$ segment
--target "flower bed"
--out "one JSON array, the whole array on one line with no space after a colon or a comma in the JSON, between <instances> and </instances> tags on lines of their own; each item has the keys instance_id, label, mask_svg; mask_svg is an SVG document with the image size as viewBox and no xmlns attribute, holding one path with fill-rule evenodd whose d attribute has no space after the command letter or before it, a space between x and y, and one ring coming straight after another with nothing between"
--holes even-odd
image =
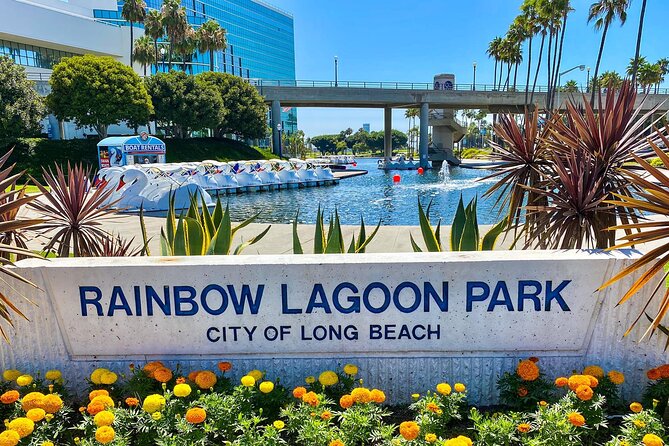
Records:
<instances>
[{"instance_id":1,"label":"flower bed","mask_svg":"<svg viewBox=\"0 0 669 446\"><path fill-rule=\"evenodd\" d=\"M0 391L0 415L5 421L6 430L0 433L0 446L111 445L157 445L166 446L207 445L257 446L264 445L344 446L369 445L552 445L656 446L664 444L665 429L655 409L666 405L666 392L669 387L669 364L650 370L647 375L653 382L646 391L650 407L635 401L626 408L618 395L625 375L590 365L579 373L548 381L539 367L537 358L520 361L515 373L506 373L497 381L501 396L509 411L491 413L468 407L466 384L438 382L434 391L412 395L414 402L394 415L382 390L365 388L356 366L348 363L340 372L330 370L306 378L304 386L287 389L258 370L251 370L236 384L227 376L233 364L221 361L216 371L202 370L186 372L178 367L172 371L157 360L123 373L100 368L90 373L88 398L82 402L70 397L62 374L55 369L33 376L14 370L4 370ZM608 414L625 411L621 422L612 427Z\"/></svg>"}]
</instances>

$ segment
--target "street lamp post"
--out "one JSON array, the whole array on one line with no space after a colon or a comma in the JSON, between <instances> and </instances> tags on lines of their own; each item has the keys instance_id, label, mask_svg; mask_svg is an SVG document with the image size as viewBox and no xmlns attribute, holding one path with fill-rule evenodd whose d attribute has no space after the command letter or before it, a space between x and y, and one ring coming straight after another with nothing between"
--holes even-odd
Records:
<instances>
[{"instance_id":1,"label":"street lamp post","mask_svg":"<svg viewBox=\"0 0 669 446\"><path fill-rule=\"evenodd\" d=\"M164 46L161 46L160 51L159 51L161 55L161 64L164 72L165 67L164 66L165 50Z\"/></svg>"},{"instance_id":2,"label":"street lamp post","mask_svg":"<svg viewBox=\"0 0 669 446\"><path fill-rule=\"evenodd\" d=\"M334 58L335 82L335 87L339 86L338 85L338 58L336 55Z\"/></svg>"},{"instance_id":3,"label":"street lamp post","mask_svg":"<svg viewBox=\"0 0 669 446\"><path fill-rule=\"evenodd\" d=\"M278 153L279 159L282 155L282 136L283 126L281 122L279 122L278 124L277 122L276 128L279 134L279 139L278 143L279 147L278 148Z\"/></svg>"},{"instance_id":4,"label":"street lamp post","mask_svg":"<svg viewBox=\"0 0 669 446\"><path fill-rule=\"evenodd\" d=\"M586 67L585 65L579 65L571 68L560 73L559 74L558 78L557 95L557 100L558 108L560 105L560 100L561 80L561 76L566 74L577 69L581 70L579 71L583 71L587 68Z\"/></svg>"},{"instance_id":5,"label":"street lamp post","mask_svg":"<svg viewBox=\"0 0 669 446\"><path fill-rule=\"evenodd\" d=\"M587 67L587 77L586 92L590 93L590 72L591 68L589 67Z\"/></svg>"},{"instance_id":6,"label":"street lamp post","mask_svg":"<svg viewBox=\"0 0 669 446\"><path fill-rule=\"evenodd\" d=\"M476 75L477 63L475 62L473 62L473 81L472 90L475 91L476 89Z\"/></svg>"}]
</instances>

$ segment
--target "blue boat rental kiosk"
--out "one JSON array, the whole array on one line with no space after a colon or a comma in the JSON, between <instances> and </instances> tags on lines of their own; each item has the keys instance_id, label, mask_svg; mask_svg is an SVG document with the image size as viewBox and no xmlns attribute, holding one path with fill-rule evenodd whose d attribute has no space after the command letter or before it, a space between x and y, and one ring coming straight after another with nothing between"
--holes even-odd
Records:
<instances>
[{"instance_id":1,"label":"blue boat rental kiosk","mask_svg":"<svg viewBox=\"0 0 669 446\"><path fill-rule=\"evenodd\" d=\"M166 147L164 141L158 138L144 133L132 136L106 137L97 144L98 153L99 169L103 168L123 166L135 164L145 164L166 163Z\"/></svg>"}]
</instances>

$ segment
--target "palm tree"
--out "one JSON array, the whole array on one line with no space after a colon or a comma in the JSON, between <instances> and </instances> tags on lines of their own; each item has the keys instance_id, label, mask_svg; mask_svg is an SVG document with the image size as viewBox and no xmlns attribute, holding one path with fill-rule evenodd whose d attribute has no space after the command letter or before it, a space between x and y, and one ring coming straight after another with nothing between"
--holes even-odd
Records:
<instances>
[{"instance_id":1,"label":"palm tree","mask_svg":"<svg viewBox=\"0 0 669 446\"><path fill-rule=\"evenodd\" d=\"M662 81L663 75L662 69L660 65L656 63L656 64L645 63L638 66L637 70L638 74L637 78L640 85L642 86L644 93L650 93L651 85L656 85Z\"/></svg>"},{"instance_id":2,"label":"palm tree","mask_svg":"<svg viewBox=\"0 0 669 446\"><path fill-rule=\"evenodd\" d=\"M208 20L199 28L197 32L198 50L203 53L208 51L210 62L210 71L214 71L214 51L224 50L227 46L226 37L226 30L220 26L218 22L214 20Z\"/></svg>"},{"instance_id":3,"label":"palm tree","mask_svg":"<svg viewBox=\"0 0 669 446\"><path fill-rule=\"evenodd\" d=\"M661 76L659 81L657 85L656 86L655 92L657 93L658 90L661 83L664 82L665 78L666 75L669 74L669 59L665 58L660 58L657 62L661 70Z\"/></svg>"},{"instance_id":4,"label":"palm tree","mask_svg":"<svg viewBox=\"0 0 669 446\"><path fill-rule=\"evenodd\" d=\"M158 72L158 40L164 37L165 32L163 22L163 18L161 12L157 10L150 10L147 14L144 23L145 31L145 35L153 39L153 43L155 55L154 59L156 72Z\"/></svg>"},{"instance_id":5,"label":"palm tree","mask_svg":"<svg viewBox=\"0 0 669 446\"><path fill-rule=\"evenodd\" d=\"M530 98L530 103L533 103L533 98L536 88L537 81L541 66L546 36L550 27L551 21L550 17L546 13L546 9L543 5L544 2L538 1L540 2L535 2L536 24L538 31L542 36L537 65L534 77L532 90Z\"/></svg>"},{"instance_id":6,"label":"palm tree","mask_svg":"<svg viewBox=\"0 0 669 446\"><path fill-rule=\"evenodd\" d=\"M124 20L128 21L130 24L130 66L134 65L133 62L134 50L133 52L134 38L133 31L135 22L142 23L146 15L146 4L144 0L125 0L122 9L121 14Z\"/></svg>"},{"instance_id":7,"label":"palm tree","mask_svg":"<svg viewBox=\"0 0 669 446\"><path fill-rule=\"evenodd\" d=\"M181 39L173 44L175 52L180 55L182 63L182 69L185 73L187 69L187 63L192 60L192 56L198 45L196 31L189 25L188 25ZM192 73L192 64L190 70Z\"/></svg>"},{"instance_id":8,"label":"palm tree","mask_svg":"<svg viewBox=\"0 0 669 446\"><path fill-rule=\"evenodd\" d=\"M143 66L144 76L148 75L147 74L147 65L150 65L155 62L154 41L147 34L137 39L133 54L134 60L138 62Z\"/></svg>"},{"instance_id":9,"label":"palm tree","mask_svg":"<svg viewBox=\"0 0 669 446\"><path fill-rule=\"evenodd\" d=\"M604 86L606 88L610 88L619 89L623 82L622 78L617 72L613 71L607 71L602 73L597 80L593 79L592 81L593 85L596 84Z\"/></svg>"},{"instance_id":10,"label":"palm tree","mask_svg":"<svg viewBox=\"0 0 669 446\"><path fill-rule=\"evenodd\" d=\"M161 11L162 16L167 36L170 42L168 53L168 69L171 70L172 66L172 58L175 45L179 45L185 38L188 29L190 28L187 21L185 8L181 7L180 0L164 0Z\"/></svg>"},{"instance_id":11,"label":"palm tree","mask_svg":"<svg viewBox=\"0 0 669 446\"><path fill-rule=\"evenodd\" d=\"M487 51L487 55L495 60L494 80L493 85L493 89L495 89L497 84L497 69L500 58L501 48L503 39L500 37L495 37L489 44Z\"/></svg>"},{"instance_id":12,"label":"palm tree","mask_svg":"<svg viewBox=\"0 0 669 446\"><path fill-rule=\"evenodd\" d=\"M627 16L627 9L629 8L630 0L599 0L592 4L589 11L588 22L595 21L594 26L596 31L603 28L602 36L598 56L593 77L593 86L590 104L594 106L595 95L597 90L598 74L608 29L611 23L617 18L621 23L621 27L626 22Z\"/></svg>"},{"instance_id":13,"label":"palm tree","mask_svg":"<svg viewBox=\"0 0 669 446\"><path fill-rule=\"evenodd\" d=\"M552 109L554 105L556 87L559 82L559 76L562 59L564 38L565 37L567 21L569 12L574 11L571 7L570 0L557 0L554 4L555 18L558 24L557 31L560 35L558 48L557 35L556 36L556 49L555 54L557 57L553 67L553 71L552 78L550 83L553 87L549 99L549 109Z\"/></svg>"},{"instance_id":14,"label":"palm tree","mask_svg":"<svg viewBox=\"0 0 669 446\"><path fill-rule=\"evenodd\" d=\"M643 0L642 3L641 12L638 31L636 46L635 59L635 69L632 76L632 83L635 84L639 65L639 60L641 40L642 37L644 20L646 8L646 0Z\"/></svg>"},{"instance_id":15,"label":"palm tree","mask_svg":"<svg viewBox=\"0 0 669 446\"><path fill-rule=\"evenodd\" d=\"M627 77L634 78L635 73L638 73L640 67L644 65L648 64L647 58L641 56L637 58L631 58L626 70ZM633 82L633 85L636 86L636 82Z\"/></svg>"},{"instance_id":16,"label":"palm tree","mask_svg":"<svg viewBox=\"0 0 669 446\"><path fill-rule=\"evenodd\" d=\"M413 152L414 144L414 136L418 134L412 131L412 129L416 128L415 120L419 116L420 110L417 108L408 108L405 112L405 117L409 122L409 136L410 140L409 144Z\"/></svg>"}]
</instances>

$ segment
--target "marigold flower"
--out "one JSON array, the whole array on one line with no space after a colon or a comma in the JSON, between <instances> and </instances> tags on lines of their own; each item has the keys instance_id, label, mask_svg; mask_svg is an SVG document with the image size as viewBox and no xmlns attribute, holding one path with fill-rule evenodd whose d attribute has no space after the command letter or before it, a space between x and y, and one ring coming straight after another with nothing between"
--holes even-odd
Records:
<instances>
[{"instance_id":1,"label":"marigold flower","mask_svg":"<svg viewBox=\"0 0 669 446\"><path fill-rule=\"evenodd\" d=\"M325 387L334 385L338 383L339 379L338 375L334 372L329 370L321 373L318 378L318 381Z\"/></svg>"},{"instance_id":2,"label":"marigold flower","mask_svg":"<svg viewBox=\"0 0 669 446\"><path fill-rule=\"evenodd\" d=\"M319 400L318 395L314 392L308 392L302 396L302 401L305 403L313 407L315 407L319 404Z\"/></svg>"},{"instance_id":3,"label":"marigold flower","mask_svg":"<svg viewBox=\"0 0 669 446\"><path fill-rule=\"evenodd\" d=\"M321 419L326 420L330 420L332 417L332 413L329 411L323 411L320 416Z\"/></svg>"},{"instance_id":4,"label":"marigold flower","mask_svg":"<svg viewBox=\"0 0 669 446\"><path fill-rule=\"evenodd\" d=\"M83 406L79 411L83 413L82 409L86 411L91 415L95 415L100 412L104 410L105 410L105 406L100 402L90 402L85 409Z\"/></svg>"},{"instance_id":5,"label":"marigold flower","mask_svg":"<svg viewBox=\"0 0 669 446\"><path fill-rule=\"evenodd\" d=\"M425 441L428 443L435 443L437 440L437 436L433 433L429 433L425 435Z\"/></svg>"},{"instance_id":6,"label":"marigold flower","mask_svg":"<svg viewBox=\"0 0 669 446\"><path fill-rule=\"evenodd\" d=\"M348 409L349 408L353 405L354 401L351 395L347 394L346 394L341 397L339 402L340 406L344 409Z\"/></svg>"},{"instance_id":7,"label":"marigold flower","mask_svg":"<svg viewBox=\"0 0 669 446\"><path fill-rule=\"evenodd\" d=\"M528 394L528 389L522 386L518 388L517 392L518 396L523 397L527 396Z\"/></svg>"},{"instance_id":8,"label":"marigold flower","mask_svg":"<svg viewBox=\"0 0 669 446\"><path fill-rule=\"evenodd\" d=\"M43 399L45 398L45 395L39 392L30 392L23 397L21 401L22 409L27 412L29 410L33 408L37 408L42 406Z\"/></svg>"},{"instance_id":9,"label":"marigold flower","mask_svg":"<svg viewBox=\"0 0 669 446\"><path fill-rule=\"evenodd\" d=\"M638 428L644 428L646 427L646 423L644 421L637 419L634 420L634 425Z\"/></svg>"},{"instance_id":10,"label":"marigold flower","mask_svg":"<svg viewBox=\"0 0 669 446\"><path fill-rule=\"evenodd\" d=\"M33 378L31 375L25 374L20 376L16 379L17 386L18 385L23 387L28 386L33 383Z\"/></svg>"},{"instance_id":11,"label":"marigold flower","mask_svg":"<svg viewBox=\"0 0 669 446\"><path fill-rule=\"evenodd\" d=\"M538 403L541 407L545 407L549 404L546 401L542 400Z\"/></svg>"},{"instance_id":12,"label":"marigold flower","mask_svg":"<svg viewBox=\"0 0 669 446\"><path fill-rule=\"evenodd\" d=\"M24 374L18 370L14 369L8 369L3 372L3 379L7 381L16 381L16 379L20 376Z\"/></svg>"},{"instance_id":13,"label":"marigold flower","mask_svg":"<svg viewBox=\"0 0 669 446\"><path fill-rule=\"evenodd\" d=\"M372 400L371 393L369 389L363 387L359 387L352 390L351 395L355 403L368 403Z\"/></svg>"},{"instance_id":14,"label":"marigold flower","mask_svg":"<svg viewBox=\"0 0 669 446\"><path fill-rule=\"evenodd\" d=\"M109 392L107 390L103 389L97 389L99 390L94 390L89 393L89 401L91 401L96 397L101 395L108 396L109 396Z\"/></svg>"},{"instance_id":15,"label":"marigold flower","mask_svg":"<svg viewBox=\"0 0 669 446\"><path fill-rule=\"evenodd\" d=\"M664 445L664 443L662 439L656 435L652 434L647 434L643 437L642 441L645 446L660 446Z\"/></svg>"},{"instance_id":16,"label":"marigold flower","mask_svg":"<svg viewBox=\"0 0 669 446\"><path fill-rule=\"evenodd\" d=\"M118 375L114 372L108 371L109 372L102 373L100 376L100 383L106 385L110 385L114 384L117 380L118 379Z\"/></svg>"},{"instance_id":17,"label":"marigold flower","mask_svg":"<svg viewBox=\"0 0 669 446\"><path fill-rule=\"evenodd\" d=\"M418 437L420 429L417 423L410 421L405 421L400 424L399 430L400 434L405 440L410 441L414 440Z\"/></svg>"},{"instance_id":18,"label":"marigold flower","mask_svg":"<svg viewBox=\"0 0 669 446\"><path fill-rule=\"evenodd\" d=\"M111 412L106 410L98 413L94 416L94 422L97 427L105 426L109 426L115 421L115 415Z\"/></svg>"},{"instance_id":19,"label":"marigold flower","mask_svg":"<svg viewBox=\"0 0 669 446\"><path fill-rule=\"evenodd\" d=\"M643 409L643 405L637 402L632 402L629 407L632 412L637 413L641 412Z\"/></svg>"},{"instance_id":20,"label":"marigold flower","mask_svg":"<svg viewBox=\"0 0 669 446\"><path fill-rule=\"evenodd\" d=\"M134 407L139 405L139 401L137 398L131 397L129 397L125 399L125 401L126 405L130 407Z\"/></svg>"},{"instance_id":21,"label":"marigold flower","mask_svg":"<svg viewBox=\"0 0 669 446\"><path fill-rule=\"evenodd\" d=\"M16 431L10 430L6 430L0 433L0 445L5 446L15 446L19 443L20 439L20 435Z\"/></svg>"},{"instance_id":22,"label":"marigold flower","mask_svg":"<svg viewBox=\"0 0 669 446\"><path fill-rule=\"evenodd\" d=\"M175 384L182 384L186 383L186 378L182 377L180 377L176 379Z\"/></svg>"},{"instance_id":23,"label":"marigold flower","mask_svg":"<svg viewBox=\"0 0 669 446\"><path fill-rule=\"evenodd\" d=\"M350 375L348 376L353 376L357 375L358 371L359 371L357 366L352 364L346 364L343 369L345 374Z\"/></svg>"},{"instance_id":24,"label":"marigold flower","mask_svg":"<svg viewBox=\"0 0 669 446\"><path fill-rule=\"evenodd\" d=\"M47 413L45 416L45 420L48 422L52 420L54 417L54 415L52 414Z\"/></svg>"},{"instance_id":25,"label":"marigold flower","mask_svg":"<svg viewBox=\"0 0 669 446\"><path fill-rule=\"evenodd\" d=\"M583 401L588 401L592 399L594 393L591 387L590 386L582 385L577 388L576 392L575 392L578 398Z\"/></svg>"},{"instance_id":26,"label":"marigold flower","mask_svg":"<svg viewBox=\"0 0 669 446\"><path fill-rule=\"evenodd\" d=\"M306 388L299 386L301 387L296 387L293 391L293 396L298 399L301 399L307 392Z\"/></svg>"},{"instance_id":27,"label":"marigold flower","mask_svg":"<svg viewBox=\"0 0 669 446\"><path fill-rule=\"evenodd\" d=\"M420 398L420 394L416 393L415 393L411 395L412 399L417 400Z\"/></svg>"},{"instance_id":28,"label":"marigold flower","mask_svg":"<svg viewBox=\"0 0 669 446\"><path fill-rule=\"evenodd\" d=\"M181 384L176 384L173 390L174 395L181 398L189 396L191 394L192 390L190 385L183 383Z\"/></svg>"},{"instance_id":29,"label":"marigold flower","mask_svg":"<svg viewBox=\"0 0 669 446\"><path fill-rule=\"evenodd\" d=\"M155 370L159 369L160 368L165 368L164 364L160 361L154 361L146 364L142 369L145 374L153 379Z\"/></svg>"},{"instance_id":30,"label":"marigold flower","mask_svg":"<svg viewBox=\"0 0 669 446\"><path fill-rule=\"evenodd\" d=\"M273 391L275 386L273 382L271 381L263 381L259 386L259 390L263 393L267 394Z\"/></svg>"},{"instance_id":31,"label":"marigold flower","mask_svg":"<svg viewBox=\"0 0 669 446\"><path fill-rule=\"evenodd\" d=\"M35 425L33 421L27 418L23 417L19 417L9 422L7 429L15 431L19 434L20 438L24 438L30 435L34 430Z\"/></svg>"},{"instance_id":32,"label":"marigold flower","mask_svg":"<svg viewBox=\"0 0 669 446\"><path fill-rule=\"evenodd\" d=\"M152 419L156 421L159 421L162 417L162 413L160 412L155 412L151 414Z\"/></svg>"},{"instance_id":33,"label":"marigold flower","mask_svg":"<svg viewBox=\"0 0 669 446\"><path fill-rule=\"evenodd\" d=\"M281 420L276 420L273 422L273 426L278 430L280 430L284 428L285 427L285 423Z\"/></svg>"},{"instance_id":34,"label":"marigold flower","mask_svg":"<svg viewBox=\"0 0 669 446\"><path fill-rule=\"evenodd\" d=\"M647 375L648 379L653 380L657 380L661 378L662 377L658 369L656 368L655 368L647 371Z\"/></svg>"},{"instance_id":35,"label":"marigold flower","mask_svg":"<svg viewBox=\"0 0 669 446\"><path fill-rule=\"evenodd\" d=\"M40 446L55 446L53 442L49 441L45 441L41 443Z\"/></svg>"},{"instance_id":36,"label":"marigold flower","mask_svg":"<svg viewBox=\"0 0 669 446\"><path fill-rule=\"evenodd\" d=\"M539 368L533 361L528 360L524 360L519 362L516 371L517 375L524 381L534 381L539 378L540 373Z\"/></svg>"},{"instance_id":37,"label":"marigold flower","mask_svg":"<svg viewBox=\"0 0 669 446\"><path fill-rule=\"evenodd\" d=\"M663 378L669 378L669 364L665 364L657 368L658 371L662 379Z\"/></svg>"},{"instance_id":38,"label":"marigold flower","mask_svg":"<svg viewBox=\"0 0 669 446\"><path fill-rule=\"evenodd\" d=\"M20 395L18 391L14 390L10 390L0 395L0 402L4 404L11 404L17 401L20 397Z\"/></svg>"},{"instance_id":39,"label":"marigold flower","mask_svg":"<svg viewBox=\"0 0 669 446\"><path fill-rule=\"evenodd\" d=\"M331 441L328 446L345 446L344 442L343 441L339 439L334 439L336 440Z\"/></svg>"},{"instance_id":40,"label":"marigold flower","mask_svg":"<svg viewBox=\"0 0 669 446\"><path fill-rule=\"evenodd\" d=\"M153 394L146 397L142 406L143 410L149 413L153 413L162 410L165 406L166 402L165 398L161 395L157 394Z\"/></svg>"},{"instance_id":41,"label":"marigold flower","mask_svg":"<svg viewBox=\"0 0 669 446\"><path fill-rule=\"evenodd\" d=\"M259 381L264 377L264 373L259 370L255 369L247 373L247 375L251 376L256 380L254 381Z\"/></svg>"},{"instance_id":42,"label":"marigold flower","mask_svg":"<svg viewBox=\"0 0 669 446\"><path fill-rule=\"evenodd\" d=\"M590 382L589 386L592 388L596 388L598 386L599 382L597 378L593 376L589 375L585 375L589 378Z\"/></svg>"},{"instance_id":43,"label":"marigold flower","mask_svg":"<svg viewBox=\"0 0 669 446\"><path fill-rule=\"evenodd\" d=\"M584 375L589 375L599 379L603 378L605 374L603 369L600 367L596 365L591 365L586 367L585 367L582 373Z\"/></svg>"},{"instance_id":44,"label":"marigold flower","mask_svg":"<svg viewBox=\"0 0 669 446\"><path fill-rule=\"evenodd\" d=\"M435 403L434 402L430 402L426 404L426 409L431 412L436 413L440 410L439 406Z\"/></svg>"},{"instance_id":45,"label":"marigold flower","mask_svg":"<svg viewBox=\"0 0 669 446\"><path fill-rule=\"evenodd\" d=\"M568 385L568 379L565 377L558 377L555 381L556 388L557 387L564 387Z\"/></svg>"},{"instance_id":46,"label":"marigold flower","mask_svg":"<svg viewBox=\"0 0 669 446\"><path fill-rule=\"evenodd\" d=\"M243 386L248 387L252 387L255 385L256 381L254 377L249 375L246 375L241 378L241 382Z\"/></svg>"},{"instance_id":47,"label":"marigold flower","mask_svg":"<svg viewBox=\"0 0 669 446\"><path fill-rule=\"evenodd\" d=\"M95 433L95 437L97 441L103 444L107 444L112 442L115 438L115 432L113 428L109 426L102 426L97 429Z\"/></svg>"},{"instance_id":48,"label":"marigold flower","mask_svg":"<svg viewBox=\"0 0 669 446\"><path fill-rule=\"evenodd\" d=\"M186 413L185 418L189 423L194 424L199 424L205 421L206 417L207 417L206 412L203 408L195 407L189 409Z\"/></svg>"},{"instance_id":49,"label":"marigold flower","mask_svg":"<svg viewBox=\"0 0 669 446\"><path fill-rule=\"evenodd\" d=\"M461 393L465 392L466 388L466 387L464 384L460 383L456 383L454 386L454 390L459 393Z\"/></svg>"},{"instance_id":50,"label":"marigold flower","mask_svg":"<svg viewBox=\"0 0 669 446\"><path fill-rule=\"evenodd\" d=\"M444 442L444 446L472 446L473 444L471 439L467 437L463 436L458 436L458 437L447 440Z\"/></svg>"},{"instance_id":51,"label":"marigold flower","mask_svg":"<svg viewBox=\"0 0 669 446\"><path fill-rule=\"evenodd\" d=\"M102 374L110 372L111 371L105 368L97 368L91 373L90 378L91 382L92 382L97 385L98 385L102 384L101 379Z\"/></svg>"},{"instance_id":52,"label":"marigold flower","mask_svg":"<svg viewBox=\"0 0 669 446\"><path fill-rule=\"evenodd\" d=\"M573 413L569 413L567 417L569 422L573 425L577 427L582 427L585 423L585 419L581 414L576 412L571 412Z\"/></svg>"},{"instance_id":53,"label":"marigold flower","mask_svg":"<svg viewBox=\"0 0 669 446\"><path fill-rule=\"evenodd\" d=\"M522 423L517 426L517 430L522 433L526 433L530 431L531 429L531 425L527 423Z\"/></svg>"},{"instance_id":54,"label":"marigold flower","mask_svg":"<svg viewBox=\"0 0 669 446\"><path fill-rule=\"evenodd\" d=\"M52 370L48 370L45 374L45 379L49 380L50 381L54 381L58 380L62 378L62 374L60 370L54 369Z\"/></svg>"},{"instance_id":55,"label":"marigold flower","mask_svg":"<svg viewBox=\"0 0 669 446\"><path fill-rule=\"evenodd\" d=\"M212 388L217 382L217 376L213 372L209 371L201 371L196 375L194 383L200 388L204 390Z\"/></svg>"},{"instance_id":56,"label":"marigold flower","mask_svg":"<svg viewBox=\"0 0 669 446\"><path fill-rule=\"evenodd\" d=\"M305 379L305 383L309 385L310 385L316 382L316 378L313 376L307 376Z\"/></svg>"},{"instance_id":57,"label":"marigold flower","mask_svg":"<svg viewBox=\"0 0 669 446\"><path fill-rule=\"evenodd\" d=\"M609 379L613 384L617 385L621 385L625 382L625 377L623 373L615 370L611 370L613 371L609 371L607 375Z\"/></svg>"},{"instance_id":58,"label":"marigold flower","mask_svg":"<svg viewBox=\"0 0 669 446\"><path fill-rule=\"evenodd\" d=\"M153 371L153 378L157 381L162 383L166 383L170 381L173 377L173 374L171 370L165 367L161 367L156 369Z\"/></svg>"},{"instance_id":59,"label":"marigold flower","mask_svg":"<svg viewBox=\"0 0 669 446\"><path fill-rule=\"evenodd\" d=\"M590 377L585 375L571 375L568 380L568 385L571 390L575 392L578 387L582 385L590 386L592 381Z\"/></svg>"},{"instance_id":60,"label":"marigold flower","mask_svg":"<svg viewBox=\"0 0 669 446\"><path fill-rule=\"evenodd\" d=\"M232 365L231 362L225 361L223 362L219 362L217 366L222 373L224 373L232 369Z\"/></svg>"},{"instance_id":61,"label":"marigold flower","mask_svg":"<svg viewBox=\"0 0 669 446\"><path fill-rule=\"evenodd\" d=\"M26 413L26 417L34 422L38 422L44 419L47 413L43 410L45 409L37 408L33 408L35 409L31 409Z\"/></svg>"},{"instance_id":62,"label":"marigold flower","mask_svg":"<svg viewBox=\"0 0 669 446\"><path fill-rule=\"evenodd\" d=\"M378 389L372 389L371 391L370 398L371 396L371 401L378 404L382 404L386 400L386 396L384 392Z\"/></svg>"},{"instance_id":63,"label":"marigold flower","mask_svg":"<svg viewBox=\"0 0 669 446\"><path fill-rule=\"evenodd\" d=\"M436 387L437 392L443 395L449 395L453 391L452 390L451 386L447 383L439 383Z\"/></svg>"},{"instance_id":64,"label":"marigold flower","mask_svg":"<svg viewBox=\"0 0 669 446\"><path fill-rule=\"evenodd\" d=\"M202 372L202 370L195 370L197 371L193 371L188 374L188 380L192 381L190 382L195 382L198 374Z\"/></svg>"},{"instance_id":65,"label":"marigold flower","mask_svg":"<svg viewBox=\"0 0 669 446\"><path fill-rule=\"evenodd\" d=\"M93 403L98 403L102 404L105 408L111 408L115 407L114 401L113 401L111 397L104 395L98 395L90 402ZM48 395L45 397L45 401L49 397ZM62 399L61 401L61 406L62 404ZM47 412L49 412L48 409Z\"/></svg>"}]
</instances>

